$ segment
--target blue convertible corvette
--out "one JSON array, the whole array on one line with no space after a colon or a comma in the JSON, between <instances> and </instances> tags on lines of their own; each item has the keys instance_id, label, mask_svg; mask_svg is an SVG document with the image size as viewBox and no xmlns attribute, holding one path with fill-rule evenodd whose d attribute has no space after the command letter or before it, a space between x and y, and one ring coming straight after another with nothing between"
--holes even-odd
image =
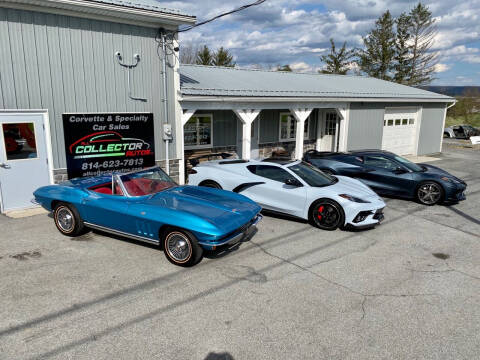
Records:
<instances>
[{"instance_id":1,"label":"blue convertible corvette","mask_svg":"<svg viewBox=\"0 0 480 360\"><path fill-rule=\"evenodd\" d=\"M56 226L61 233L68 236L76 236L82 234L87 227L163 246L164 252L168 260L177 265L186 266L194 265L200 260L203 250L212 250L219 246L239 242L246 234L251 232L260 219L260 206L246 197L235 193L216 189L188 186L179 186L159 168L157 167L124 174L117 174L75 179L56 185L42 187L34 192L35 201L53 213Z\"/></svg>"},{"instance_id":2,"label":"blue convertible corvette","mask_svg":"<svg viewBox=\"0 0 480 360\"><path fill-rule=\"evenodd\" d=\"M389 195L414 199L425 205L432 205L443 202L457 202L465 199L466 182L437 167L427 164L416 164L404 158L387 151L377 150L362 150L343 153L329 152L318 152L314 150L305 152L304 159L326 173L348 176L359 179L378 193L382 195Z\"/></svg>"}]
</instances>

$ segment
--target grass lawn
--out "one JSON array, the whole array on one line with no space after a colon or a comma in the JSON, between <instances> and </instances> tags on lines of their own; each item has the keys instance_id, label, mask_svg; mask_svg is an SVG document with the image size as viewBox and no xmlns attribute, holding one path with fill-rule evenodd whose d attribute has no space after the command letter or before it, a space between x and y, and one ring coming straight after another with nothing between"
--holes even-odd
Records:
<instances>
[{"instance_id":1,"label":"grass lawn","mask_svg":"<svg viewBox=\"0 0 480 360\"><path fill-rule=\"evenodd\" d=\"M466 124L466 123L463 117L453 117L447 116L446 119L445 123L445 127L451 126L454 125ZM473 115L471 120L469 124L475 127L480 127L480 113L478 113Z\"/></svg>"}]
</instances>

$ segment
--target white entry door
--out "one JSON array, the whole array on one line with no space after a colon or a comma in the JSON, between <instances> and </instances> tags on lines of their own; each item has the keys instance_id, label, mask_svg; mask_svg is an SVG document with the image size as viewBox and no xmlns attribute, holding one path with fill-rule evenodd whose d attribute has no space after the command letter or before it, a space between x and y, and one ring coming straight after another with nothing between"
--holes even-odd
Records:
<instances>
[{"instance_id":1,"label":"white entry door","mask_svg":"<svg viewBox=\"0 0 480 360\"><path fill-rule=\"evenodd\" d=\"M50 184L49 168L47 160L47 150L44 123L44 113L0 113L0 203L2 212L32 207L33 192L39 187Z\"/></svg>"},{"instance_id":2,"label":"white entry door","mask_svg":"<svg viewBox=\"0 0 480 360\"><path fill-rule=\"evenodd\" d=\"M393 108L385 110L382 144L382 149L385 150L390 151L399 155L416 154L417 120L417 108Z\"/></svg>"},{"instance_id":3,"label":"white entry door","mask_svg":"<svg viewBox=\"0 0 480 360\"><path fill-rule=\"evenodd\" d=\"M338 113L334 110L329 110L324 112L323 121L318 122L321 124L320 130L321 131L318 151L337 151L336 143L338 127Z\"/></svg>"}]
</instances>

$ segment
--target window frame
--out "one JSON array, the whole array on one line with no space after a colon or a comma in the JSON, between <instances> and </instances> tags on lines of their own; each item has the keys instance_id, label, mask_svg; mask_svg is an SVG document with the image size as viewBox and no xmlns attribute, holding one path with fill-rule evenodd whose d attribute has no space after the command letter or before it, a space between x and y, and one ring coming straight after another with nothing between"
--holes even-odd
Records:
<instances>
[{"instance_id":1,"label":"window frame","mask_svg":"<svg viewBox=\"0 0 480 360\"><path fill-rule=\"evenodd\" d=\"M41 159L38 153L37 140L37 124L32 121L18 121L16 122L2 122L0 128L2 138L3 142L3 150L5 157L5 162L19 162L37 160ZM35 144L35 157L30 157L14 159L9 159L9 155L7 151L7 145L5 136L5 132L4 125L19 125L22 124L33 124L33 132ZM28 145L27 139L24 139L26 142Z\"/></svg>"},{"instance_id":2,"label":"window frame","mask_svg":"<svg viewBox=\"0 0 480 360\"><path fill-rule=\"evenodd\" d=\"M291 112L281 112L280 111L279 116L278 125L279 123L278 132L278 136L279 142L289 142L296 141L297 121ZM283 115L287 115L290 117L290 121L287 126L291 124L291 119L295 120L294 121L294 137L292 138L282 138L281 133L282 135L282 116L285 116ZM309 140L310 130L310 124L309 122L310 118L310 114L305 121L304 123L304 127L306 126L306 132L304 128L304 140Z\"/></svg>"},{"instance_id":3,"label":"window frame","mask_svg":"<svg viewBox=\"0 0 480 360\"><path fill-rule=\"evenodd\" d=\"M191 116L191 117L184 126L184 127L193 119L197 119L197 124L196 122L197 130L197 142L198 140L198 118L201 117L206 117L210 118L210 144L200 145L187 145L185 141L185 128L183 132L184 140L184 149L187 150L200 149L204 149L213 148L213 114L211 113L206 114L200 113L202 114L195 114Z\"/></svg>"},{"instance_id":4,"label":"window frame","mask_svg":"<svg viewBox=\"0 0 480 360\"><path fill-rule=\"evenodd\" d=\"M274 168L289 175L289 178L294 178L298 180L298 176L297 176L290 171L282 167L269 164L268 165L264 164L259 164L255 165L251 165L247 166L247 170L252 174L259 177L273 181L275 181L283 184L285 182L283 181L276 180L265 176L260 175L256 173L252 172L251 167L255 167L256 171L258 167L273 168Z\"/></svg>"}]
</instances>

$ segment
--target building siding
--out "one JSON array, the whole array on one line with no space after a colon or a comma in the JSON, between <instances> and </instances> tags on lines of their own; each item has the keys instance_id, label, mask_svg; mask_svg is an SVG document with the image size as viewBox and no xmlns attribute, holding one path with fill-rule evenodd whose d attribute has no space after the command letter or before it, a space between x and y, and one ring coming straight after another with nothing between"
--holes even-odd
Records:
<instances>
[{"instance_id":1,"label":"building siding","mask_svg":"<svg viewBox=\"0 0 480 360\"><path fill-rule=\"evenodd\" d=\"M347 150L354 150L370 148L371 149L380 149L382 145L383 129L383 121L386 104L378 103L351 103L350 105L347 147Z\"/></svg>"},{"instance_id":2,"label":"building siding","mask_svg":"<svg viewBox=\"0 0 480 360\"><path fill-rule=\"evenodd\" d=\"M165 160L165 147L162 137L162 124L166 121L162 103L163 95L161 59L157 56L156 29L67 16L4 8L0 8L0 106L4 109L48 109L51 127L54 168L66 168L63 132L62 113L81 112L150 112L154 113L156 160ZM134 54L138 53L141 57L140 63L132 72L132 95L147 98L146 102L132 100L128 97L127 70L119 65L114 55L117 50L122 53L124 63L132 63ZM173 125L176 119L175 112L174 69L167 67L168 111L169 122ZM170 158L177 157L174 139L169 148Z\"/></svg>"},{"instance_id":3,"label":"building siding","mask_svg":"<svg viewBox=\"0 0 480 360\"><path fill-rule=\"evenodd\" d=\"M440 152L440 146L443 136L444 120L445 108L446 104L423 104L422 117L420 128L418 151L418 155L436 153Z\"/></svg>"}]
</instances>

